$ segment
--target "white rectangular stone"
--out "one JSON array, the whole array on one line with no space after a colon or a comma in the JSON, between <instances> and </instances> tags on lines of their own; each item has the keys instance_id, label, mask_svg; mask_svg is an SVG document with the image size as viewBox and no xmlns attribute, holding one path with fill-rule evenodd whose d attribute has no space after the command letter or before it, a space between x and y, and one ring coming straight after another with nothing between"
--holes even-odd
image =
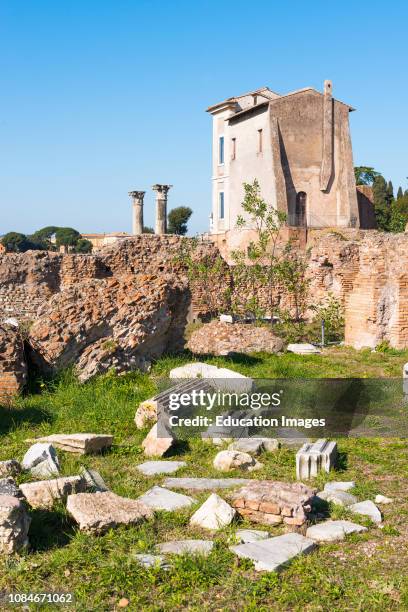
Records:
<instances>
[{"instance_id":1,"label":"white rectangular stone","mask_svg":"<svg viewBox=\"0 0 408 612\"><path fill-rule=\"evenodd\" d=\"M242 486L250 482L250 479L232 478L213 478L175 477L165 478L164 487L172 489L178 489L203 491L208 490L226 489L234 487Z\"/></svg>"},{"instance_id":2,"label":"white rectangular stone","mask_svg":"<svg viewBox=\"0 0 408 612\"><path fill-rule=\"evenodd\" d=\"M187 466L186 462L180 461L166 461L150 461L142 463L137 466L137 470L142 473L146 476L151 476L163 474L170 474L175 472L181 468Z\"/></svg>"},{"instance_id":3,"label":"white rectangular stone","mask_svg":"<svg viewBox=\"0 0 408 612\"><path fill-rule=\"evenodd\" d=\"M303 355L310 354L317 354L321 352L318 348L313 345L309 343L292 343L287 346L287 351L290 352L297 354Z\"/></svg>"},{"instance_id":4,"label":"white rectangular stone","mask_svg":"<svg viewBox=\"0 0 408 612\"><path fill-rule=\"evenodd\" d=\"M256 571L278 571L287 565L294 558L301 554L306 554L312 551L316 545L312 540L297 533L290 533L256 542L243 544L229 547L238 557L248 558L254 561L254 566Z\"/></svg>"}]
</instances>

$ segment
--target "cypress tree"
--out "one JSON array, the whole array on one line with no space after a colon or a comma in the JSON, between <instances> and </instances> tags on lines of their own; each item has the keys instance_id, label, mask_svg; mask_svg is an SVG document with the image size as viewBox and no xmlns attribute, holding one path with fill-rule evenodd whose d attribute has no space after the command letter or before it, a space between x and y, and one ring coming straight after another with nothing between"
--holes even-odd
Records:
<instances>
[{"instance_id":1,"label":"cypress tree","mask_svg":"<svg viewBox=\"0 0 408 612\"><path fill-rule=\"evenodd\" d=\"M392 181L389 181L387 185L387 204L390 205L394 199L394 193Z\"/></svg>"},{"instance_id":2,"label":"cypress tree","mask_svg":"<svg viewBox=\"0 0 408 612\"><path fill-rule=\"evenodd\" d=\"M399 199L403 197L403 191L401 185L398 189L397 194L397 199Z\"/></svg>"}]
</instances>

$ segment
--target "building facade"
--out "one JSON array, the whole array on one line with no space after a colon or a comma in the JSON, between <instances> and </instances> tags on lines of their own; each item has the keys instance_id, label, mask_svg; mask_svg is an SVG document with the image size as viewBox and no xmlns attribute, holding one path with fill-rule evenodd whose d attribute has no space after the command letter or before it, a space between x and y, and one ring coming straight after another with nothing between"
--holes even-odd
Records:
<instances>
[{"instance_id":1,"label":"building facade","mask_svg":"<svg viewBox=\"0 0 408 612\"><path fill-rule=\"evenodd\" d=\"M244 197L243 183L252 183L256 178L260 185L262 197L277 209L286 212L288 225L298 227L359 227L359 213L357 200L349 122L350 106L333 98L331 81L325 81L323 94L309 87L284 95L277 94L266 87L237 97L230 98L206 109L213 117L212 209L211 234L224 234L235 229L238 215L242 215L241 205Z\"/></svg>"}]
</instances>

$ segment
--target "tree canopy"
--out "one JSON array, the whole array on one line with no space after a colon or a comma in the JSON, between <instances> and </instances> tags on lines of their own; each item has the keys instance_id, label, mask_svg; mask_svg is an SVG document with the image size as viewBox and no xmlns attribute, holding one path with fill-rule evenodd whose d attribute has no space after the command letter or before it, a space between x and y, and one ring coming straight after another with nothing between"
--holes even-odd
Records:
<instances>
[{"instance_id":1,"label":"tree canopy","mask_svg":"<svg viewBox=\"0 0 408 612\"><path fill-rule=\"evenodd\" d=\"M359 185L373 185L374 181L376 177L380 176L380 173L376 171L373 167L359 166L354 168L356 184Z\"/></svg>"},{"instance_id":2,"label":"tree canopy","mask_svg":"<svg viewBox=\"0 0 408 612\"><path fill-rule=\"evenodd\" d=\"M189 207L181 206L173 209L168 213L168 233L180 235L184 236L187 232L187 224L193 212Z\"/></svg>"}]
</instances>

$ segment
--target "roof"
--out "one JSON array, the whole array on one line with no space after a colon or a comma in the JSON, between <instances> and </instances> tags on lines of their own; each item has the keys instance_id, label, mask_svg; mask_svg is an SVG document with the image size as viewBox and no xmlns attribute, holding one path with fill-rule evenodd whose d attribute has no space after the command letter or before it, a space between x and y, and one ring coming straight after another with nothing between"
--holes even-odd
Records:
<instances>
[{"instance_id":1,"label":"roof","mask_svg":"<svg viewBox=\"0 0 408 612\"><path fill-rule=\"evenodd\" d=\"M314 92L319 95L323 95L323 93L312 87L301 88L282 95L272 91L267 87L263 87L237 96L228 98L223 101L208 107L206 111L211 113L221 109L225 106L235 106L237 110L233 117L240 116L255 107L262 105L263 103L259 103L247 108L239 108L239 100L249 96L260 96L272 102L283 100L289 97L302 94L308 92ZM350 112L356 110L349 105L339 100L335 99L335 101L348 107Z\"/></svg>"}]
</instances>

